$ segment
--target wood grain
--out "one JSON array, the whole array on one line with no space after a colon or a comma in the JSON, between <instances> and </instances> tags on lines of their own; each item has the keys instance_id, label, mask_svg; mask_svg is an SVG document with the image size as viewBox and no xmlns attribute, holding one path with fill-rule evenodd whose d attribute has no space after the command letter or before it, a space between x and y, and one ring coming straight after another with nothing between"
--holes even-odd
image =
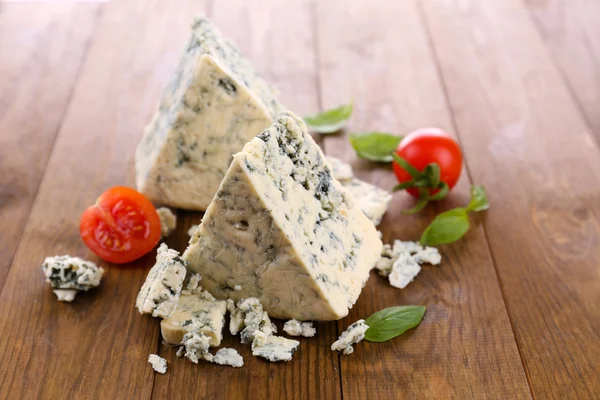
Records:
<instances>
[{"instance_id":1,"label":"wood grain","mask_svg":"<svg viewBox=\"0 0 600 400\"><path fill-rule=\"evenodd\" d=\"M463 1L459 3L441 0L422 2L449 97L450 103L474 180L486 184L493 204L484 223L511 319L535 398L578 399L596 399L600 390L598 375L600 368L600 280L599 267L600 197L600 152L596 143L549 57L523 4L515 0L500 2Z\"/></svg>"},{"instance_id":2,"label":"wood grain","mask_svg":"<svg viewBox=\"0 0 600 400\"><path fill-rule=\"evenodd\" d=\"M598 141L600 141L600 79L600 2L593 0L525 0L529 7L531 14L545 44L549 50L554 62L560 69L569 86L571 94L582 109Z\"/></svg>"},{"instance_id":3,"label":"wood grain","mask_svg":"<svg viewBox=\"0 0 600 400\"><path fill-rule=\"evenodd\" d=\"M2 288L51 152L53 144L68 103L95 21L99 7L95 4L60 3L56 4L3 4L0 16L0 97L0 224L3 228L0 232L0 288Z\"/></svg>"},{"instance_id":4,"label":"wood grain","mask_svg":"<svg viewBox=\"0 0 600 400\"><path fill-rule=\"evenodd\" d=\"M79 296L72 305L57 302L38 268L45 256L59 254L70 254L99 261L79 240L78 223L81 212L104 190L113 185L132 184L134 149L144 126L153 111L157 97L179 57L183 41L187 35L190 15L201 10L197 1L179 2L173 7L160 0L132 0L106 3L94 35L67 113L64 119L44 177L0 298L0 330L4 333L0 346L0 393L11 398L116 398L141 399L150 397L154 373L146 361L149 354L157 351L158 321L141 317L134 306L135 297L153 260L150 254L129 266L120 268L99 262L107 271L100 289Z\"/></svg>"},{"instance_id":5,"label":"wood grain","mask_svg":"<svg viewBox=\"0 0 600 400\"><path fill-rule=\"evenodd\" d=\"M360 343L352 356L342 356L341 370L344 398L529 398L530 394L483 230L475 218L471 231L458 244L442 247L443 262L439 267L425 266L414 282L402 290L391 287L387 281L374 273L348 318L339 322L340 331L359 318L364 318L385 307L412 304L426 305L428 309L424 321L417 329L385 343ZM452 131L453 127L432 53L415 2L359 1L333 0L319 3L318 16L320 72L324 106L329 107L355 98L355 110L350 129L357 131L381 130L405 134L416 128L434 125ZM447 202L431 207L426 213L414 216L403 215L401 211L414 203L405 192L396 194L380 228L387 244L396 239L416 240L435 214L442 209L467 204L469 195L469 179L466 172ZM347 140L347 133L325 138L325 152L352 162L359 177L390 189L396 181L389 168L357 159Z\"/></svg>"},{"instance_id":6,"label":"wood grain","mask_svg":"<svg viewBox=\"0 0 600 400\"><path fill-rule=\"evenodd\" d=\"M338 355L329 349L337 334L335 323L317 324L317 337L302 339L299 349L290 363L274 363L252 356L249 345L242 345L239 341L239 336L233 337L226 331L223 346L237 349L244 359L244 368L235 369L207 363L196 365L175 356L176 348L161 345L160 355L168 360L170 371L165 375L156 375L153 395L155 399L172 398L207 398L222 399L226 398L287 399L341 399ZM232 39L265 77L280 88L282 102L301 115L318 111L314 30L311 2L304 0L297 0L280 3L262 0L251 4L242 0L224 2L215 2L211 8L209 16L227 38ZM190 225L189 219L197 220L198 213L182 213L185 229ZM189 238L185 236L176 245L183 249ZM290 15L294 18L277 18L277 15ZM281 333L282 325L281 320L278 324Z\"/></svg>"}]
</instances>

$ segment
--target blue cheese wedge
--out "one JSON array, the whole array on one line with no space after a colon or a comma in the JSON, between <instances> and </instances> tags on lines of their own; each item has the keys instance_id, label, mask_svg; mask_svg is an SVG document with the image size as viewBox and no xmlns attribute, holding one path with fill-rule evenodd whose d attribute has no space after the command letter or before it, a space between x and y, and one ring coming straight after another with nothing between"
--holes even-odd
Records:
<instances>
[{"instance_id":1,"label":"blue cheese wedge","mask_svg":"<svg viewBox=\"0 0 600 400\"><path fill-rule=\"evenodd\" d=\"M241 152L236 154L227 174L183 256L190 268L203 276L203 286L217 298L239 300L252 297L257 298L269 316L282 319L317 320L335 320L344 317L356 301L373 267L380 256L382 245L374 226L353 203L339 182L332 177L332 172L322 152L307 132L303 121L291 113L287 112L282 114L272 126L246 144ZM235 290L237 284L242 290Z\"/></svg>"},{"instance_id":2,"label":"blue cheese wedge","mask_svg":"<svg viewBox=\"0 0 600 400\"><path fill-rule=\"evenodd\" d=\"M255 356L264 358L272 362L287 361L291 361L293 353L294 353L299 345L298 341L277 336L268 336L258 330L252 343L252 354Z\"/></svg>"},{"instance_id":3,"label":"blue cheese wedge","mask_svg":"<svg viewBox=\"0 0 600 400\"><path fill-rule=\"evenodd\" d=\"M168 208L164 207L161 207L156 210L160 220L161 228L161 237L164 238L168 237L174 230L176 227L177 222L175 214Z\"/></svg>"},{"instance_id":4,"label":"blue cheese wedge","mask_svg":"<svg viewBox=\"0 0 600 400\"><path fill-rule=\"evenodd\" d=\"M202 292L191 294L183 294L180 296L176 307L169 317L161 321L161 331L163 339L168 343L175 344L181 343L185 334L189 332L194 332L201 333L209 338L211 346L219 346L222 339L222 332L225 322L226 302L217 300L207 292Z\"/></svg>"},{"instance_id":5,"label":"blue cheese wedge","mask_svg":"<svg viewBox=\"0 0 600 400\"><path fill-rule=\"evenodd\" d=\"M138 190L157 203L184 209L205 210L219 187L232 160L232 155L240 150L247 141L268 127L280 111L280 106L275 98L273 88L258 75L250 63L230 41L222 37L219 31L205 18L197 17L192 24L192 31L179 64L163 93L158 110L146 129L136 151L136 177Z\"/></svg>"},{"instance_id":6,"label":"blue cheese wedge","mask_svg":"<svg viewBox=\"0 0 600 400\"><path fill-rule=\"evenodd\" d=\"M297 320L294 319L287 321L284 325L283 329L288 335L293 336L314 337L316 333L316 329L313 326L313 322L301 322Z\"/></svg>"},{"instance_id":7,"label":"blue cheese wedge","mask_svg":"<svg viewBox=\"0 0 600 400\"><path fill-rule=\"evenodd\" d=\"M237 307L231 298L227 300L227 308L230 313L230 334L235 335L241 331L241 343L247 343L253 341L255 333L259 331L267 335L271 335L277 332L275 325L271 321L269 316L263 309L258 299L254 298L249 298L238 301Z\"/></svg>"},{"instance_id":8,"label":"blue cheese wedge","mask_svg":"<svg viewBox=\"0 0 600 400\"><path fill-rule=\"evenodd\" d=\"M235 349L229 348L221 348L216 353L213 358L213 362L217 364L230 366L235 367L242 367L244 363L243 362L243 358Z\"/></svg>"},{"instance_id":9,"label":"blue cheese wedge","mask_svg":"<svg viewBox=\"0 0 600 400\"><path fill-rule=\"evenodd\" d=\"M161 374L165 374L167 370L167 360L155 354L150 354L148 358L148 361L151 365L154 371L155 371Z\"/></svg>"},{"instance_id":10,"label":"blue cheese wedge","mask_svg":"<svg viewBox=\"0 0 600 400\"><path fill-rule=\"evenodd\" d=\"M179 357L185 356L187 359L196 364L202 359L207 361L212 362L214 356L209 352L210 344L210 338L201 332L188 332L182 337L181 345L176 354Z\"/></svg>"},{"instance_id":11,"label":"blue cheese wedge","mask_svg":"<svg viewBox=\"0 0 600 400\"><path fill-rule=\"evenodd\" d=\"M331 347L332 351L342 351L344 355L348 355L354 352L353 344L356 344L363 340L366 332L369 327L365 322L365 321L361 319L350 325L340 336L337 341L333 343Z\"/></svg>"},{"instance_id":12,"label":"blue cheese wedge","mask_svg":"<svg viewBox=\"0 0 600 400\"><path fill-rule=\"evenodd\" d=\"M53 289L59 301L72 302L79 291L87 291L98 286L104 273L103 269L92 262L81 259L81 258L65 255L61 256L47 257L44 261L41 267L46 279Z\"/></svg>"},{"instance_id":13,"label":"blue cheese wedge","mask_svg":"<svg viewBox=\"0 0 600 400\"><path fill-rule=\"evenodd\" d=\"M180 257L178 252L169 248L164 243L158 248L156 261L155 265L151 268L143 285L136 299L136 306L141 314L150 314L155 317L167 318L172 313L176 306L179 299L186 274L186 262Z\"/></svg>"}]
</instances>

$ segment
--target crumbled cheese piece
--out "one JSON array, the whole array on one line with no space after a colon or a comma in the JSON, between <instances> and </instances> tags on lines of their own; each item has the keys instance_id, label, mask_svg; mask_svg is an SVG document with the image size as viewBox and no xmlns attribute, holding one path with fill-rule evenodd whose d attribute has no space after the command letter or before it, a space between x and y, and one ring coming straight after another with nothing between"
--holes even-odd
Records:
<instances>
[{"instance_id":1,"label":"crumbled cheese piece","mask_svg":"<svg viewBox=\"0 0 600 400\"><path fill-rule=\"evenodd\" d=\"M255 334L252 344L252 354L255 356L262 357L272 362L285 361L290 361L299 344L298 341L277 336L272 335L268 336L258 330Z\"/></svg>"},{"instance_id":2,"label":"crumbled cheese piece","mask_svg":"<svg viewBox=\"0 0 600 400\"><path fill-rule=\"evenodd\" d=\"M192 362L197 364L201 358L212 363L213 359L213 355L209 353L210 339L202 333L190 332L185 334L181 342L181 346L176 354L178 358L184 356Z\"/></svg>"},{"instance_id":3,"label":"crumbled cheese piece","mask_svg":"<svg viewBox=\"0 0 600 400\"><path fill-rule=\"evenodd\" d=\"M222 348L218 350L213 359L213 362L222 365L228 365L234 367L242 367L244 363L243 358L235 349L229 348Z\"/></svg>"},{"instance_id":4,"label":"crumbled cheese piece","mask_svg":"<svg viewBox=\"0 0 600 400\"><path fill-rule=\"evenodd\" d=\"M188 229L187 234L189 237L193 237L195 233L199 226L198 224L194 224Z\"/></svg>"},{"instance_id":5,"label":"crumbled cheese piece","mask_svg":"<svg viewBox=\"0 0 600 400\"><path fill-rule=\"evenodd\" d=\"M423 247L417 242L409 241L405 241L395 240L393 247L393 253L397 256L402 253L406 252L412 254L422 251Z\"/></svg>"},{"instance_id":6,"label":"crumbled cheese piece","mask_svg":"<svg viewBox=\"0 0 600 400\"><path fill-rule=\"evenodd\" d=\"M93 263L79 258L66 255L62 256L47 257L44 261L41 267L47 282L51 285L59 301L64 301L69 302L73 300L78 291L86 291L99 286L104 270Z\"/></svg>"},{"instance_id":7,"label":"crumbled cheese piece","mask_svg":"<svg viewBox=\"0 0 600 400\"><path fill-rule=\"evenodd\" d=\"M237 309L244 313L244 328L241 332L241 342L244 343L252 342L255 334L258 331L262 332L267 335L272 335L274 332L273 325L267 313L263 309L258 299L254 298L249 298L238 302Z\"/></svg>"},{"instance_id":8,"label":"crumbled cheese piece","mask_svg":"<svg viewBox=\"0 0 600 400\"><path fill-rule=\"evenodd\" d=\"M333 177L341 182L344 181L350 180L354 177L352 167L348 164L335 157L327 156L327 160L331 167Z\"/></svg>"},{"instance_id":9,"label":"crumbled cheese piece","mask_svg":"<svg viewBox=\"0 0 600 400\"><path fill-rule=\"evenodd\" d=\"M226 302L217 300L213 296L206 292L201 292L193 294L181 294L176 308L169 317L161 321L161 332L164 340L169 343L175 344L179 344L186 333L193 332L202 333L210 339L210 346L216 346L220 345L222 338L222 332L225 322Z\"/></svg>"},{"instance_id":10,"label":"crumbled cheese piece","mask_svg":"<svg viewBox=\"0 0 600 400\"><path fill-rule=\"evenodd\" d=\"M168 208L164 207L161 207L156 210L160 220L161 230L161 237L164 238L168 237L176 227L177 221L175 214Z\"/></svg>"},{"instance_id":11,"label":"crumbled cheese piece","mask_svg":"<svg viewBox=\"0 0 600 400\"><path fill-rule=\"evenodd\" d=\"M165 374L167 370L167 360L155 354L150 354L148 358L148 361L151 365L154 371L159 372L157 373Z\"/></svg>"},{"instance_id":12,"label":"crumbled cheese piece","mask_svg":"<svg viewBox=\"0 0 600 400\"><path fill-rule=\"evenodd\" d=\"M439 265L441 262L441 256L437 248L430 247L426 247L413 255L413 259L419 264L428 263L432 265Z\"/></svg>"},{"instance_id":13,"label":"crumbled cheese piece","mask_svg":"<svg viewBox=\"0 0 600 400\"><path fill-rule=\"evenodd\" d=\"M151 268L136 300L136 306L141 314L150 314L155 317L167 318L172 313L176 306L181 292L186 273L186 262L180 257L178 252L168 248L166 244L162 243L157 252L156 264Z\"/></svg>"},{"instance_id":14,"label":"crumbled cheese piece","mask_svg":"<svg viewBox=\"0 0 600 400\"><path fill-rule=\"evenodd\" d=\"M421 269L419 265L408 252L402 252L394 263L389 278L390 284L395 287L403 289L417 276Z\"/></svg>"},{"instance_id":15,"label":"crumbled cheese piece","mask_svg":"<svg viewBox=\"0 0 600 400\"><path fill-rule=\"evenodd\" d=\"M241 310L236 307L235 302L231 299L227 299L227 309L230 313L230 326L229 324L230 333L235 336L243 329L244 325L244 321L245 313Z\"/></svg>"},{"instance_id":16,"label":"crumbled cheese piece","mask_svg":"<svg viewBox=\"0 0 600 400\"><path fill-rule=\"evenodd\" d=\"M58 301L62 301L69 302L73 301L77 293L77 290L71 289L56 289L52 291L54 292L54 293L57 297Z\"/></svg>"},{"instance_id":17,"label":"crumbled cheese piece","mask_svg":"<svg viewBox=\"0 0 600 400\"><path fill-rule=\"evenodd\" d=\"M181 294L193 294L202 292L202 287L200 286L200 282L202 278L200 274L194 273L188 276L190 277L189 278L187 282L186 289L182 290Z\"/></svg>"},{"instance_id":18,"label":"crumbled cheese piece","mask_svg":"<svg viewBox=\"0 0 600 400\"><path fill-rule=\"evenodd\" d=\"M312 337L316 334L316 330L313 326L313 322L301 322L297 320L293 319L286 322L283 329L285 332L292 336L297 336Z\"/></svg>"},{"instance_id":19,"label":"crumbled cheese piece","mask_svg":"<svg viewBox=\"0 0 600 400\"><path fill-rule=\"evenodd\" d=\"M356 179L352 179L350 180L341 182L356 205L375 226L379 225L383 217L392 198L392 193L366 182Z\"/></svg>"},{"instance_id":20,"label":"crumbled cheese piece","mask_svg":"<svg viewBox=\"0 0 600 400\"><path fill-rule=\"evenodd\" d=\"M331 346L332 351L343 351L343 354L348 355L354 352L353 344L356 344L362 341L369 326L361 319L350 325Z\"/></svg>"},{"instance_id":21,"label":"crumbled cheese piece","mask_svg":"<svg viewBox=\"0 0 600 400\"><path fill-rule=\"evenodd\" d=\"M237 291L241 291L242 289L241 285L234 285L234 290Z\"/></svg>"},{"instance_id":22,"label":"crumbled cheese piece","mask_svg":"<svg viewBox=\"0 0 600 400\"><path fill-rule=\"evenodd\" d=\"M397 257L393 252L391 246L388 244L384 244L381 255L381 257L375 265L375 269L377 269L379 275L385 277L389 276L391 272L393 264Z\"/></svg>"}]
</instances>

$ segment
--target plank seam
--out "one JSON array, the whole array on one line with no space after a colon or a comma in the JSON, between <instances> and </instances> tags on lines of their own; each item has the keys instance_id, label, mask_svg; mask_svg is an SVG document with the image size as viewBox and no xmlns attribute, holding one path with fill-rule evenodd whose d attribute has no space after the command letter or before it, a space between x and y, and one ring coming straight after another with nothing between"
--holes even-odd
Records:
<instances>
[{"instance_id":1,"label":"plank seam","mask_svg":"<svg viewBox=\"0 0 600 400\"><path fill-rule=\"evenodd\" d=\"M312 9L311 16L312 16L313 34L314 61L315 77L315 87L317 95L317 103L320 110L323 110L324 106L323 102L322 89L321 68L319 39L318 18L318 4L316 1L310 3ZM341 353L336 351L338 360L338 371L340 391L340 398L344 400L342 365ZM318 143L322 149L323 153L326 154L326 141L319 136L318 137ZM334 324L335 338L339 337L339 320Z\"/></svg>"},{"instance_id":2,"label":"plank seam","mask_svg":"<svg viewBox=\"0 0 600 400\"><path fill-rule=\"evenodd\" d=\"M528 1L522 0L523 8L527 9L528 16L534 27L540 41L543 45L543 47L559 77L580 114L589 132L593 132L594 142L597 146L599 152L600 150L600 132L595 132L593 126L594 126L588 116L582 104L577 97L574 89L567 78L565 71L557 62L552 51L550 51L546 42L543 38L542 29L536 17L534 16Z\"/></svg>"},{"instance_id":3,"label":"plank seam","mask_svg":"<svg viewBox=\"0 0 600 400\"><path fill-rule=\"evenodd\" d=\"M43 172L39 180L32 203L30 205L26 222L22 227L19 233L19 238L16 245L16 249L13 253L10 259L9 267L6 273L4 281L0 289L1 294L6 286L7 279L12 269L15 257L21 244L24 233L30 223L31 217L31 213L37 202L39 191L47 175L48 171L47 167L53 155L65 118L69 111L74 93L80 78L81 72L88 58L92 42L95 36L95 28L104 5L100 2L95 2L97 9L93 18L94 31L91 33L84 46L85 50L77 68L71 89L68 94L67 100L59 122L54 132L54 137Z\"/></svg>"},{"instance_id":4,"label":"plank seam","mask_svg":"<svg viewBox=\"0 0 600 400\"><path fill-rule=\"evenodd\" d=\"M424 29L429 50L435 63L435 68L444 97L446 108L449 111L452 128L456 134L459 143L461 143L460 136L453 112L449 94L444 76L440 66L440 61L436 50L431 31L421 0L416 0L418 13L420 22ZM503 300L513 336L514 342L518 352L527 381L531 397L535 400L531 378L524 356L522 353L520 345L507 303L503 284L498 271L496 259L492 250L485 224L481 225L484 235L487 248L491 258L494 270ZM466 157L463 157L469 183L473 184L472 176Z\"/></svg>"}]
</instances>

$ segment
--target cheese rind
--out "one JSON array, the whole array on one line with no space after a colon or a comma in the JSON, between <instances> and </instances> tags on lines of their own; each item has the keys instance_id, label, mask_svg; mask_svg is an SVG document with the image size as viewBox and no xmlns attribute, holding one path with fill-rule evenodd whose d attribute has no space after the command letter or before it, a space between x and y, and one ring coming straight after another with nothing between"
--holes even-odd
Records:
<instances>
[{"instance_id":1,"label":"cheese rind","mask_svg":"<svg viewBox=\"0 0 600 400\"><path fill-rule=\"evenodd\" d=\"M210 346L216 346L220 345L222 338L222 332L225 321L226 305L225 301L214 300L214 298L205 296L204 292L192 294L182 294L179 298L177 306L169 317L161 321L161 331L163 339L167 342L173 344L180 344L185 334L189 332L195 332L202 333L210 338Z\"/></svg>"},{"instance_id":2,"label":"cheese rind","mask_svg":"<svg viewBox=\"0 0 600 400\"><path fill-rule=\"evenodd\" d=\"M158 111L146 128L136 152L136 177L138 190L157 203L185 209L205 210L219 186L231 161L232 154L240 150L246 142L268 126L281 109L274 97L273 90L256 72L249 62L231 42L223 38L217 29L205 18L197 17L192 25L192 32L178 67L168 85L163 92Z\"/></svg>"},{"instance_id":3,"label":"cheese rind","mask_svg":"<svg viewBox=\"0 0 600 400\"><path fill-rule=\"evenodd\" d=\"M157 250L157 256L155 265L151 268L143 285L136 299L136 306L141 314L150 314L155 317L167 318L172 313L176 306L181 292L186 273L186 262L180 257L178 252L168 248L166 244L162 243Z\"/></svg>"},{"instance_id":4,"label":"cheese rind","mask_svg":"<svg viewBox=\"0 0 600 400\"><path fill-rule=\"evenodd\" d=\"M381 251L382 244L373 225L352 202L338 181L334 179L323 154L307 132L304 122L290 112L282 114L271 127L249 142L240 153L236 154L227 174L183 256L190 264L190 268L202 274L204 287L219 299L231 298L235 300L251 297L257 298L269 315L275 318L307 320L334 320L344 317L357 299ZM240 285L242 290L235 290L236 285Z\"/></svg>"}]
</instances>

